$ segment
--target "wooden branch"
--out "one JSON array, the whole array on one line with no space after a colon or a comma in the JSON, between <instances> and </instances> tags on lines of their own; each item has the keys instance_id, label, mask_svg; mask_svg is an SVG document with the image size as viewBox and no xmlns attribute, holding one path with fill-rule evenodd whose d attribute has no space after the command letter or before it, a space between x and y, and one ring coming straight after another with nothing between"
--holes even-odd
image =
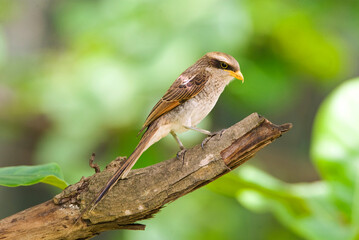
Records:
<instances>
[{"instance_id":1,"label":"wooden branch","mask_svg":"<svg viewBox=\"0 0 359 240\"><path fill-rule=\"evenodd\" d=\"M145 226L140 224L136 224L137 221L150 218L161 209L164 205L205 185L247 161L260 149L267 145L290 129L292 125L288 124L277 126L257 114L253 113L242 121L225 130L221 136L217 135L210 139L202 150L200 145L194 147L186 152L184 162L172 159L141 169L131 171L126 179L119 181L116 185L91 213L85 212L80 220L81 211L87 207L101 188L114 172L124 158L119 158L114 161L103 171L87 178L83 178L77 183L70 186L51 200L30 208L6 218L0 221L0 239L88 239L104 231L118 229L126 229L143 230Z\"/></svg>"}]
</instances>

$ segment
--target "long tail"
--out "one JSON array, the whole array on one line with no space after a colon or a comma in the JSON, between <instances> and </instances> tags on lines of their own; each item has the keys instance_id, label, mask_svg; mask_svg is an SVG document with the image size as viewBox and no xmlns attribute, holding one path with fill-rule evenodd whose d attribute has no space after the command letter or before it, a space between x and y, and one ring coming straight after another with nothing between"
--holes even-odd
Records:
<instances>
[{"instance_id":1,"label":"long tail","mask_svg":"<svg viewBox=\"0 0 359 240\"><path fill-rule=\"evenodd\" d=\"M92 205L90 209L91 212L97 205L112 188L119 180L124 178L127 176L131 169L142 154L143 152L155 142L158 141L153 139L154 134L156 133L158 129L158 124L157 126L156 121L153 125L152 123L142 137L139 143L133 152L128 158L120 167L108 181L104 187L97 196Z\"/></svg>"}]
</instances>

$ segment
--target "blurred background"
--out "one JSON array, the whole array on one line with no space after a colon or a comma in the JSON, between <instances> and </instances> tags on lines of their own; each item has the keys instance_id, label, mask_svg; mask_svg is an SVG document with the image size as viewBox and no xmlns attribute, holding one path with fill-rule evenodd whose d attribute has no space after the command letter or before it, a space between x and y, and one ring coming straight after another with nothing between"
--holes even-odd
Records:
<instances>
[{"instance_id":1,"label":"blurred background","mask_svg":"<svg viewBox=\"0 0 359 240\"><path fill-rule=\"evenodd\" d=\"M103 167L118 156L129 156L139 140L136 135L152 107L181 73L208 51L222 51L234 56L240 64L246 82L234 81L228 86L211 114L202 122L200 127L214 131L231 126L253 112L257 112L277 124L291 122L294 126L292 130L257 154L254 158L234 172L231 177L240 175L241 168L251 176L270 177L288 185L300 183L318 183L322 178L310 156L313 123L320 104L331 91L347 80L358 76L359 1L298 1L234 0L130 1L98 0L92 1L0 0L0 166L32 165L55 162L61 166L66 180L70 184L94 173L87 165L92 152L96 152L96 162ZM311 236L289 226L268 207L262 211L256 211L245 205L238 197L220 190L229 182L219 179L213 183L170 204L152 219L142 222L148 226L144 232L122 231L108 232L100 235L96 239L175 239L307 239ZM28 187L8 188L0 186L0 219L49 199L61 190L43 183ZM166 137L143 154L135 167L144 167L175 156L178 149L172 137ZM204 136L196 133L185 133L180 136L187 148L200 143ZM320 193L325 187L316 185Z\"/></svg>"}]
</instances>

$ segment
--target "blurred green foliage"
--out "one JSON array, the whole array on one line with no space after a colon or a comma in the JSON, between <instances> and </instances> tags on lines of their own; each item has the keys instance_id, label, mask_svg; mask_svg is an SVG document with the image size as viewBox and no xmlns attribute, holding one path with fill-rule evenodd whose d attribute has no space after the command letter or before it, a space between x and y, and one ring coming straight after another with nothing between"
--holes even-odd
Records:
<instances>
[{"instance_id":1,"label":"blurred green foliage","mask_svg":"<svg viewBox=\"0 0 359 240\"><path fill-rule=\"evenodd\" d=\"M193 193L165 208L156 218L146 222L149 226L144 233L120 232L128 239L142 238L162 239L205 239L217 238L228 239L295 239L299 236L314 239L325 234L341 237L354 236L358 209L354 201L357 187L352 159L356 152L354 142L335 134L354 133L352 121L335 129L338 119L331 114L332 123L319 120L326 110L322 107L316 121L312 144L327 146L323 152L341 154L329 158L312 147L312 158L324 182L288 184L264 173L276 169L281 173L298 176L297 181L307 181L306 176L314 169L307 159L312 121L318 105L327 93L342 81L358 75L357 62L359 55L357 44L359 37L359 1L300 1L232 0L226 1L206 0L172 2L163 0L153 1L116 1L112 0L80 1L22 1L0 0L0 166L58 163L70 184L94 172L87 165L91 153L96 152L98 162L103 166L118 155L129 155L138 142L136 135L151 108L178 75L206 52L221 51L231 54L238 60L245 78L245 85L235 81L227 88L210 117L202 123L202 127L213 130L230 126L251 112L258 112L277 123L290 121L294 123L293 130L269 149L273 154L260 155L252 162L258 166L241 169L235 174L216 182L211 188L229 197L222 196L203 190ZM177 150L175 142L169 138L161 141L144 153L135 167L142 167L174 156ZM254 215L237 204L237 200L250 210L271 210L281 223L297 234L282 229L269 214ZM191 133L181 136L187 147L198 143L203 136ZM319 136L324 136L327 127L338 142L321 141ZM296 171L300 163L294 160L299 158L305 165L305 171ZM5 199L8 194L1 194L0 202ZM263 161L270 158L270 166Z\"/></svg>"},{"instance_id":2,"label":"blurred green foliage","mask_svg":"<svg viewBox=\"0 0 359 240\"><path fill-rule=\"evenodd\" d=\"M210 188L217 192L235 198L244 206L254 211L271 211L285 225L306 239L320 240L325 239L359 239L359 233L359 144L359 128L357 122L359 115L359 78L346 82L336 89L322 104L316 117L313 133L311 148L311 155L322 177L322 181L310 183L301 183L291 184L285 183L253 167L243 167L235 174L228 174L211 184Z\"/></svg>"}]
</instances>

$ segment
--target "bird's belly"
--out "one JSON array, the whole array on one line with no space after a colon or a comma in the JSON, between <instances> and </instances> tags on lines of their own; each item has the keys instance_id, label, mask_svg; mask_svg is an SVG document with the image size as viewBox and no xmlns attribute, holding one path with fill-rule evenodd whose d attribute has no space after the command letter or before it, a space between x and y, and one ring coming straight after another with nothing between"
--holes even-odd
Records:
<instances>
[{"instance_id":1,"label":"bird's belly","mask_svg":"<svg viewBox=\"0 0 359 240\"><path fill-rule=\"evenodd\" d=\"M191 127L195 126L199 123L208 115L215 105L219 97L220 93L216 94L215 93L209 94L205 91L202 91L201 93L190 99L181 105L177 107L170 112L174 120L175 118L176 120L172 122L174 123L172 126L173 131L178 132L183 132L189 130L183 126L187 126Z\"/></svg>"},{"instance_id":2,"label":"bird's belly","mask_svg":"<svg viewBox=\"0 0 359 240\"><path fill-rule=\"evenodd\" d=\"M217 101L217 99L213 100L213 99L206 101L200 100L196 98L194 98L189 104L191 109L189 112L188 116L190 124L190 126L195 126L199 123L208 115L215 105Z\"/></svg>"}]
</instances>

